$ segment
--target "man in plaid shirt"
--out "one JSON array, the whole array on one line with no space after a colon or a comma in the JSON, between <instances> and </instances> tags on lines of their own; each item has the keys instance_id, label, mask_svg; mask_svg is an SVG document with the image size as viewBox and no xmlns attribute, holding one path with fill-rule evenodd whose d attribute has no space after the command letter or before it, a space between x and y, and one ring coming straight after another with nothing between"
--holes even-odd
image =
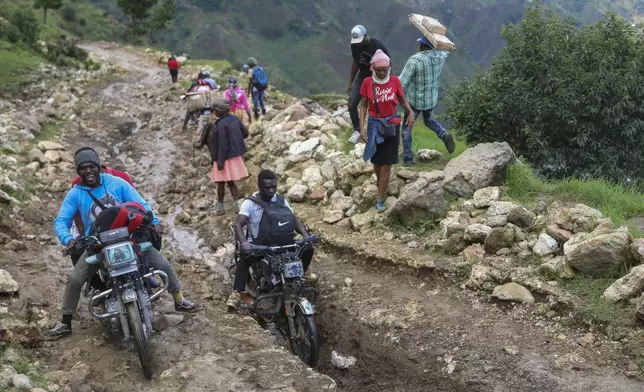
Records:
<instances>
[{"instance_id":1,"label":"man in plaid shirt","mask_svg":"<svg viewBox=\"0 0 644 392\"><path fill-rule=\"evenodd\" d=\"M448 152L453 153L455 146L453 138L443 127L439 122L432 118L432 112L438 102L438 80L449 51L435 49L424 36L417 40L420 44L419 52L410 57L399 77L401 81L406 97L410 104L416 119L421 112L426 126L435 132L444 143ZM412 129L405 127L403 131L403 163L407 166L413 165L414 154L412 150ZM403 124L407 122L406 115Z\"/></svg>"}]
</instances>

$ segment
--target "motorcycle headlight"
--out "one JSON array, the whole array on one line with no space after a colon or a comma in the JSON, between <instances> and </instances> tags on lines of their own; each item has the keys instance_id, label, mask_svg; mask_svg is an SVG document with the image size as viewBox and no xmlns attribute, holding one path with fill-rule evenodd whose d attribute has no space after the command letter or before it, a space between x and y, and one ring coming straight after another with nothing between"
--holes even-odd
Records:
<instances>
[{"instance_id":1,"label":"motorcycle headlight","mask_svg":"<svg viewBox=\"0 0 644 392\"><path fill-rule=\"evenodd\" d=\"M120 244L110 247L105 251L108 262L113 265L118 264L129 262L135 259L136 257L131 243L127 242L127 243Z\"/></svg>"}]
</instances>

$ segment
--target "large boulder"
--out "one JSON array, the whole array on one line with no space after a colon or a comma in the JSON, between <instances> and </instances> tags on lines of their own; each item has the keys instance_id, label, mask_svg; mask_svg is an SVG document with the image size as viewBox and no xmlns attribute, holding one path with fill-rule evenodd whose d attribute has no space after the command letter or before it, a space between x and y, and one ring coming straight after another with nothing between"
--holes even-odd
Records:
<instances>
[{"instance_id":1,"label":"large boulder","mask_svg":"<svg viewBox=\"0 0 644 392\"><path fill-rule=\"evenodd\" d=\"M346 196L342 190L338 190L333 193L329 199L330 207L331 210L340 210L344 212L348 210L354 205L354 201L352 197Z\"/></svg>"},{"instance_id":2,"label":"large boulder","mask_svg":"<svg viewBox=\"0 0 644 392\"><path fill-rule=\"evenodd\" d=\"M492 228L486 225L480 224L473 224L466 227L464 240L467 242L472 243L484 243L487 236L492 230Z\"/></svg>"},{"instance_id":3,"label":"large boulder","mask_svg":"<svg viewBox=\"0 0 644 392\"><path fill-rule=\"evenodd\" d=\"M534 213L522 207L518 207L511 210L508 215L508 221L523 229L529 230L532 227L535 216Z\"/></svg>"},{"instance_id":4,"label":"large boulder","mask_svg":"<svg viewBox=\"0 0 644 392\"><path fill-rule=\"evenodd\" d=\"M630 272L625 276L617 280L609 287L604 291L604 299L608 302L614 303L619 301L626 300L639 296L644 289L644 265L639 265L632 268Z\"/></svg>"},{"instance_id":5,"label":"large boulder","mask_svg":"<svg viewBox=\"0 0 644 392\"><path fill-rule=\"evenodd\" d=\"M630 233L621 231L607 234L592 234L580 233L576 234L568 241L564 245L564 253L570 266L581 273L598 278L617 276L622 268L632 261L632 256L629 250L629 246L631 242L631 237Z\"/></svg>"},{"instance_id":6,"label":"large boulder","mask_svg":"<svg viewBox=\"0 0 644 392\"><path fill-rule=\"evenodd\" d=\"M324 183L324 179L321 173L320 169L316 164L307 168L303 172L302 177L302 181L310 188L314 188Z\"/></svg>"},{"instance_id":7,"label":"large boulder","mask_svg":"<svg viewBox=\"0 0 644 392\"><path fill-rule=\"evenodd\" d=\"M0 294L12 294L19 291L19 285L6 270L0 268Z\"/></svg>"},{"instance_id":8,"label":"large boulder","mask_svg":"<svg viewBox=\"0 0 644 392\"><path fill-rule=\"evenodd\" d=\"M644 264L644 238L635 238L637 239L633 239L631 246L630 244L630 249L632 256L637 262L637 263Z\"/></svg>"},{"instance_id":9,"label":"large boulder","mask_svg":"<svg viewBox=\"0 0 644 392\"><path fill-rule=\"evenodd\" d=\"M511 211L512 211L518 208L518 206L512 202L500 201L492 201L486 213L488 217L489 216L509 215Z\"/></svg>"},{"instance_id":10,"label":"large boulder","mask_svg":"<svg viewBox=\"0 0 644 392\"><path fill-rule=\"evenodd\" d=\"M309 188L307 186L300 184L295 184L295 185L291 187L288 191L288 198L290 201L297 202L304 202L309 192Z\"/></svg>"},{"instance_id":11,"label":"large boulder","mask_svg":"<svg viewBox=\"0 0 644 392\"><path fill-rule=\"evenodd\" d=\"M459 156L451 160L446 166L444 170L444 188L450 192L463 197L471 197L476 190L493 185L497 185L501 184L508 164L516 158L509 144L505 142L495 142L493 143L482 143L465 151Z\"/></svg>"},{"instance_id":12,"label":"large boulder","mask_svg":"<svg viewBox=\"0 0 644 392\"><path fill-rule=\"evenodd\" d=\"M475 191L473 197L473 203L475 207L480 208L488 207L492 204L490 203L500 200L501 192L499 187L488 187L480 189Z\"/></svg>"},{"instance_id":13,"label":"large boulder","mask_svg":"<svg viewBox=\"0 0 644 392\"><path fill-rule=\"evenodd\" d=\"M550 255L556 252L559 248L558 242L552 237L545 233L541 233L538 238L537 242L535 244L532 249L534 253L538 256L545 256Z\"/></svg>"},{"instance_id":14,"label":"large boulder","mask_svg":"<svg viewBox=\"0 0 644 392\"><path fill-rule=\"evenodd\" d=\"M556 225L562 229L573 233L588 232L592 232L604 217L600 211L582 204L578 204L570 208L565 207L558 202L553 202L548 208L547 223Z\"/></svg>"},{"instance_id":15,"label":"large boulder","mask_svg":"<svg viewBox=\"0 0 644 392\"><path fill-rule=\"evenodd\" d=\"M492 296L502 300L520 302L533 304L535 300L533 296L529 290L522 286L516 283L512 282L503 285L495 287L493 291Z\"/></svg>"},{"instance_id":16,"label":"large boulder","mask_svg":"<svg viewBox=\"0 0 644 392\"><path fill-rule=\"evenodd\" d=\"M319 146L320 142L320 138L313 138L303 141L299 141L292 144L289 149L289 160L293 162L299 162L307 159L312 157L315 149Z\"/></svg>"},{"instance_id":17,"label":"large boulder","mask_svg":"<svg viewBox=\"0 0 644 392\"><path fill-rule=\"evenodd\" d=\"M444 196L442 185L444 178L443 173L439 171L433 171L431 172L423 172L415 182L406 187L396 202L391 209L391 213L399 219L402 224L410 226L421 220L432 216L442 216L448 211L448 204Z\"/></svg>"},{"instance_id":18,"label":"large boulder","mask_svg":"<svg viewBox=\"0 0 644 392\"><path fill-rule=\"evenodd\" d=\"M488 254L496 254L497 251L504 248L511 248L514 242L515 238L515 230L511 228L505 227L499 228L494 228L490 231L486 237L484 244L485 250Z\"/></svg>"}]
</instances>

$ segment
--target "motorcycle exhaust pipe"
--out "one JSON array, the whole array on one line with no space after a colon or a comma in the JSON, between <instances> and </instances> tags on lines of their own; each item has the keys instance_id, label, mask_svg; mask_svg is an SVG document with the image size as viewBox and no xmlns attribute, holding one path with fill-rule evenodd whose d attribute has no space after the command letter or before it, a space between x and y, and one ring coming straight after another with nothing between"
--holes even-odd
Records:
<instances>
[{"instance_id":1,"label":"motorcycle exhaust pipe","mask_svg":"<svg viewBox=\"0 0 644 392\"><path fill-rule=\"evenodd\" d=\"M111 288L105 291L98 294L94 296L89 300L88 309L89 313L95 318L102 320L114 317L119 314L118 310L116 311L104 313L96 313L93 309L94 303L110 295L113 291Z\"/></svg>"}]
</instances>

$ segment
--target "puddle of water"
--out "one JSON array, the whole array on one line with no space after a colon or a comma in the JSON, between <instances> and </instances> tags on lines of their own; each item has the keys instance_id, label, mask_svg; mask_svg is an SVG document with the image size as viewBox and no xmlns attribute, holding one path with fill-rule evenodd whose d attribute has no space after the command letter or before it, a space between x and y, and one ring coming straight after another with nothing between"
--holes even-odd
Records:
<instances>
[{"instance_id":1,"label":"puddle of water","mask_svg":"<svg viewBox=\"0 0 644 392\"><path fill-rule=\"evenodd\" d=\"M206 253L200 249L203 244L204 240L199 237L197 233L188 231L180 228L175 224L175 217L183 211L181 207L176 207L175 211L168 215L167 223L168 231L170 234L169 238L175 248L182 252L187 258L192 258L202 260L203 258L202 254Z\"/></svg>"}]
</instances>

